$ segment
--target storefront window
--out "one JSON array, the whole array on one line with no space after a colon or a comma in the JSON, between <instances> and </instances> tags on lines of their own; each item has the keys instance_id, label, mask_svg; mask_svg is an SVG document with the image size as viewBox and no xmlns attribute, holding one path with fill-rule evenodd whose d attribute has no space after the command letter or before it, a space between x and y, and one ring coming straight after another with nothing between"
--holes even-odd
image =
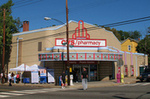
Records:
<instances>
[{"instance_id":1,"label":"storefront window","mask_svg":"<svg viewBox=\"0 0 150 99\"><path fill-rule=\"evenodd\" d=\"M97 65L93 64L95 65L90 65L90 81L96 81L97 79Z\"/></svg>"},{"instance_id":2,"label":"storefront window","mask_svg":"<svg viewBox=\"0 0 150 99\"><path fill-rule=\"evenodd\" d=\"M42 42L38 42L38 51L42 51Z\"/></svg>"}]
</instances>

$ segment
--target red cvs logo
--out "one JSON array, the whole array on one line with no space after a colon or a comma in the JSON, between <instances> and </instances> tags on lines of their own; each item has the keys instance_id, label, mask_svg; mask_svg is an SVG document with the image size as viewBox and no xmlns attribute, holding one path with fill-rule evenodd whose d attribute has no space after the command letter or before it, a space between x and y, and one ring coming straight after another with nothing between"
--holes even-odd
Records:
<instances>
[{"instance_id":1,"label":"red cvs logo","mask_svg":"<svg viewBox=\"0 0 150 99\"><path fill-rule=\"evenodd\" d=\"M72 36L73 39L90 39L90 35L87 33L87 29L84 27L84 23L81 19L78 23L78 26L75 30L75 32ZM81 26L82 24L82 28Z\"/></svg>"}]
</instances>

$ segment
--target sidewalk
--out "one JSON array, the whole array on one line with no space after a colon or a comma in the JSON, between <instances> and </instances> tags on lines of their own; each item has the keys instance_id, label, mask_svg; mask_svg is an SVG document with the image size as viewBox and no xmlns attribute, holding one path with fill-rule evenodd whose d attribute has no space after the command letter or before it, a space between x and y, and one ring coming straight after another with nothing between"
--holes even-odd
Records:
<instances>
[{"instance_id":1,"label":"sidewalk","mask_svg":"<svg viewBox=\"0 0 150 99\"><path fill-rule=\"evenodd\" d=\"M116 86L124 84L127 84L136 83L137 79L133 77L127 77L129 78L124 78L124 83L117 83L116 80L102 81L98 81L88 82L88 88L101 87ZM61 88L61 86L55 86L55 84L46 84L48 83L44 84L32 84L28 83L30 84L26 83L27 84L22 83L16 84L12 83L12 86L23 86L32 87L36 87L51 88ZM72 83L75 85L69 86L67 87L69 88L82 88L82 83L80 82L78 83ZM4 86L2 85L8 86L8 83L4 83L6 84L0 84L0 86Z\"/></svg>"},{"instance_id":2,"label":"sidewalk","mask_svg":"<svg viewBox=\"0 0 150 99\"><path fill-rule=\"evenodd\" d=\"M129 77L131 78L124 78L124 83L117 83L117 81L116 80L102 81L98 81L88 82L88 88L102 87L115 86L122 85L123 84L127 84L136 83L137 79L133 77ZM78 83L74 83L74 85L73 86L69 86L69 88L82 88L82 83L80 82Z\"/></svg>"}]
</instances>

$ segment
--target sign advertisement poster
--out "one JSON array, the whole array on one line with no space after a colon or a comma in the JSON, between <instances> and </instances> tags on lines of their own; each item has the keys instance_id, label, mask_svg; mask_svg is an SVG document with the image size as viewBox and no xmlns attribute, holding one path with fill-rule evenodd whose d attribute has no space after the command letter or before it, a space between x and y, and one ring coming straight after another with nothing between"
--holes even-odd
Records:
<instances>
[{"instance_id":1,"label":"sign advertisement poster","mask_svg":"<svg viewBox=\"0 0 150 99\"><path fill-rule=\"evenodd\" d=\"M135 75L134 74L134 67L131 67L131 76Z\"/></svg>"},{"instance_id":2,"label":"sign advertisement poster","mask_svg":"<svg viewBox=\"0 0 150 99\"><path fill-rule=\"evenodd\" d=\"M46 69L40 69L40 76L46 76Z\"/></svg>"},{"instance_id":3,"label":"sign advertisement poster","mask_svg":"<svg viewBox=\"0 0 150 99\"><path fill-rule=\"evenodd\" d=\"M55 82L54 77L54 69L47 69L48 79L48 83L50 83Z\"/></svg>"},{"instance_id":4,"label":"sign advertisement poster","mask_svg":"<svg viewBox=\"0 0 150 99\"><path fill-rule=\"evenodd\" d=\"M39 83L39 76L38 71L32 71L31 74L31 83Z\"/></svg>"}]
</instances>

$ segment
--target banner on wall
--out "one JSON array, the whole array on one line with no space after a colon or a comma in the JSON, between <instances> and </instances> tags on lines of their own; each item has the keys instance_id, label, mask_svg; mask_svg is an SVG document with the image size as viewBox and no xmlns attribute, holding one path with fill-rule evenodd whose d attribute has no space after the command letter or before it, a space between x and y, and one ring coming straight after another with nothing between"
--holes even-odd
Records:
<instances>
[{"instance_id":1,"label":"banner on wall","mask_svg":"<svg viewBox=\"0 0 150 99\"><path fill-rule=\"evenodd\" d=\"M48 84L49 83L55 82L54 75L54 69L47 69L48 80Z\"/></svg>"},{"instance_id":2,"label":"banner on wall","mask_svg":"<svg viewBox=\"0 0 150 99\"><path fill-rule=\"evenodd\" d=\"M125 70L124 75L127 76L128 76L128 67L126 66L125 65L124 72Z\"/></svg>"},{"instance_id":3,"label":"banner on wall","mask_svg":"<svg viewBox=\"0 0 150 99\"><path fill-rule=\"evenodd\" d=\"M39 83L39 76L38 71L32 71L31 74L31 83Z\"/></svg>"},{"instance_id":4,"label":"banner on wall","mask_svg":"<svg viewBox=\"0 0 150 99\"><path fill-rule=\"evenodd\" d=\"M131 76L135 75L134 74L134 67L131 67Z\"/></svg>"}]
</instances>

